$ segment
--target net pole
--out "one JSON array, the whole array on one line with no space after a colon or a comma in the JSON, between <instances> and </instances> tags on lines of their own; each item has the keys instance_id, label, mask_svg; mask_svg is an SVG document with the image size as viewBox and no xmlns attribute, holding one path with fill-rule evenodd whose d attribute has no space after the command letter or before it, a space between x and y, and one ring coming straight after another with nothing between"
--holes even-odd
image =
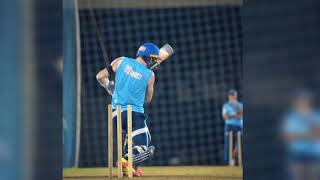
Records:
<instances>
[{"instance_id":1,"label":"net pole","mask_svg":"<svg viewBox=\"0 0 320 180\"><path fill-rule=\"evenodd\" d=\"M76 104L76 140L75 157L74 167L79 167L80 151L80 146L81 140L80 142L81 136L81 58L80 31L80 24L79 11L79 7L78 0L74 0L75 6L75 11L76 35L76 53L77 58L76 67L77 74L76 91L77 94L76 99L77 103Z\"/></svg>"}]
</instances>

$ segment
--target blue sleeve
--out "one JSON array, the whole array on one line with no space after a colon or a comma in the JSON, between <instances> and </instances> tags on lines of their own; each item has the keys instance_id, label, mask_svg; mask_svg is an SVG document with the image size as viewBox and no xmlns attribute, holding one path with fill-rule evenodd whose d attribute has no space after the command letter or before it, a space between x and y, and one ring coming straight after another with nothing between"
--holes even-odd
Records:
<instances>
[{"instance_id":1,"label":"blue sleeve","mask_svg":"<svg viewBox=\"0 0 320 180\"><path fill-rule=\"evenodd\" d=\"M222 114L225 115L223 114L228 114L228 111L227 106L228 105L224 104L222 110Z\"/></svg>"},{"instance_id":2,"label":"blue sleeve","mask_svg":"<svg viewBox=\"0 0 320 180\"><path fill-rule=\"evenodd\" d=\"M284 118L283 128L282 126L282 128L284 133L295 133L295 134L297 133L304 132L304 124L303 124L299 121L297 119L296 115L290 114L288 115Z\"/></svg>"}]
</instances>

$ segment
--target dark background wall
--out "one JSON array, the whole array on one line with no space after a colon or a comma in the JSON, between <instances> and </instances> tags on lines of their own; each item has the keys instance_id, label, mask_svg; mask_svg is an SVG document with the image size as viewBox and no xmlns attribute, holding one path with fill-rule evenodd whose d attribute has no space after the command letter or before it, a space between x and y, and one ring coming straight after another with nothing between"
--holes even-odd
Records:
<instances>
[{"instance_id":1,"label":"dark background wall","mask_svg":"<svg viewBox=\"0 0 320 180\"><path fill-rule=\"evenodd\" d=\"M152 160L146 162L146 165L167 165L171 164L196 165L213 165L222 164L223 156L223 129L224 125L221 115L222 105L226 99L226 92L231 88L238 88L242 99L242 32L240 12L240 7L232 7L220 6L216 7L175 8L163 9L101 9L92 11L103 35L109 62L103 60L101 48L99 44L94 21L90 14L90 10L80 10L82 61L82 116L80 166L105 166L107 160L106 153L107 138L106 121L106 105L111 101L105 90L95 80L96 73L112 60L120 56L134 57L137 49L143 42L153 42L161 46L166 43L171 44L175 50L175 55L167 62L162 65L156 74L155 96L152 103L146 106L146 112L149 117L148 123L152 138L152 143L156 148L155 154Z\"/></svg>"},{"instance_id":2,"label":"dark background wall","mask_svg":"<svg viewBox=\"0 0 320 180\"><path fill-rule=\"evenodd\" d=\"M242 13L243 19L244 45L244 90L246 106L244 115L245 121L244 127L245 131L244 136L244 179L285 179L287 166L284 161L286 157L280 135L280 124L284 114L288 109L288 103L289 95L297 88L302 87L312 89L318 96L320 88L319 84L320 80L319 61L320 24L319 17L319 1L307 1L303 2L296 0L287 0L283 1L254 1L244 4Z\"/></svg>"},{"instance_id":3,"label":"dark background wall","mask_svg":"<svg viewBox=\"0 0 320 180\"><path fill-rule=\"evenodd\" d=\"M33 72L34 83L32 88L34 96L32 98L33 101L31 109L35 111L31 121L34 123L28 126L32 126L32 137L33 143L32 148L33 152L30 158L34 166L25 168L31 168L33 172L31 179L61 179L62 175L62 115L62 59L63 51L62 42L63 38L62 33L62 11L62 1L41 1L37 0L33 2L34 6L32 10L34 24L32 24L33 30L32 44L27 44L27 46L31 46L34 51L28 53L34 53L32 66Z\"/></svg>"}]
</instances>

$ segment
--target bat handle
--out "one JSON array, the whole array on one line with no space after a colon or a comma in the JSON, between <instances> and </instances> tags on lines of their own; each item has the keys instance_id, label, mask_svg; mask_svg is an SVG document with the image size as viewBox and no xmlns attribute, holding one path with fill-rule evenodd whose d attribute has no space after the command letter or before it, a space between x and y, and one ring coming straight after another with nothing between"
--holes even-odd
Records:
<instances>
[{"instance_id":1,"label":"bat handle","mask_svg":"<svg viewBox=\"0 0 320 180\"><path fill-rule=\"evenodd\" d=\"M156 63L152 66L151 67L150 69L152 70L153 69L159 65L161 64L158 62Z\"/></svg>"}]
</instances>

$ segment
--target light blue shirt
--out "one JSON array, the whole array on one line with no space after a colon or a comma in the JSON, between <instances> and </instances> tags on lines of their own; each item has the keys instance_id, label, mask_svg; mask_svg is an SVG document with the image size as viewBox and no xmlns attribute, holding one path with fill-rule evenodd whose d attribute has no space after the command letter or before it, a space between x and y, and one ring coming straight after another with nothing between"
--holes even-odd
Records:
<instances>
[{"instance_id":1,"label":"light blue shirt","mask_svg":"<svg viewBox=\"0 0 320 180\"><path fill-rule=\"evenodd\" d=\"M293 111L289 113L288 113L286 117L283 125L283 129L284 133L299 134L303 135L309 133L315 129L312 128L320 128L320 112L312 112L307 115L297 112ZM306 153L316 155L320 157L320 140L313 139L309 138L311 139L301 139L293 140L287 143L288 147L291 152L302 153Z\"/></svg>"},{"instance_id":2,"label":"light blue shirt","mask_svg":"<svg viewBox=\"0 0 320 180\"><path fill-rule=\"evenodd\" d=\"M133 105L133 111L137 112L144 113L144 109L143 107L145 100L146 92L149 79L155 74L144 65L138 62L134 59L125 57L122 57L122 60L117 69L115 75L115 87L114 94L112 100L113 109L116 109L116 105L121 105L123 110L127 110L127 105Z\"/></svg>"},{"instance_id":3,"label":"light blue shirt","mask_svg":"<svg viewBox=\"0 0 320 180\"><path fill-rule=\"evenodd\" d=\"M223 114L230 115L236 115L237 113L237 109L244 111L243 110L243 103L239 101L238 102L236 106L235 106L230 103L231 102L226 102L223 106L222 114L225 115ZM228 125L234 125L243 127L243 121L242 117L240 118L230 118L225 120L225 123Z\"/></svg>"}]
</instances>

